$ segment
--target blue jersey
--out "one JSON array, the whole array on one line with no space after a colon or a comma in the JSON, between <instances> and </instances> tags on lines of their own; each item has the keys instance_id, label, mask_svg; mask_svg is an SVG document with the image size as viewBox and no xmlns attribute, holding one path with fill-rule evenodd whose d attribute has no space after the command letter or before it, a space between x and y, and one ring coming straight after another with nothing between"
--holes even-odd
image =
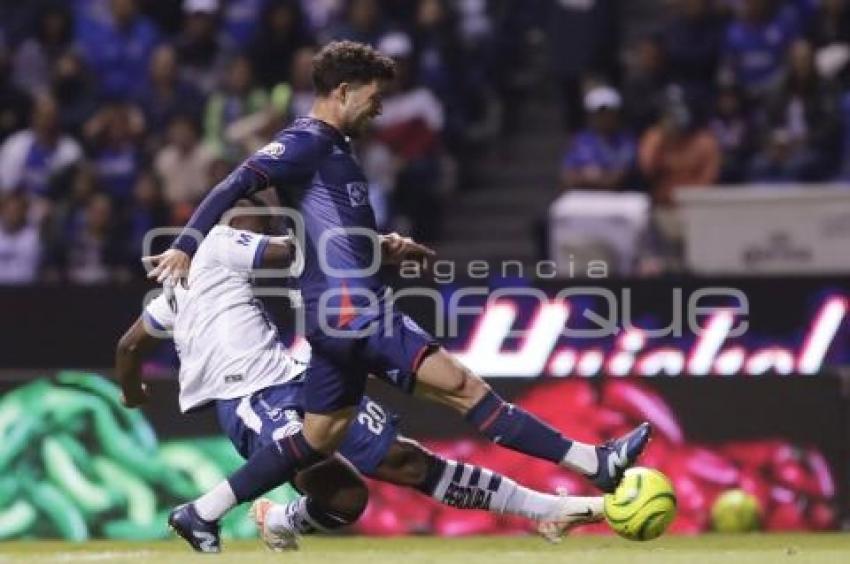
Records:
<instances>
[{"instance_id":1,"label":"blue jersey","mask_svg":"<svg viewBox=\"0 0 850 564\"><path fill-rule=\"evenodd\" d=\"M361 328L375 312L367 307L379 302L385 291L376 268L381 257L375 255L377 250L375 217L368 196L368 184L360 166L354 157L348 140L335 128L315 118L301 118L277 135L274 140L245 161L204 199L187 226L206 234L239 197L271 186L275 187L283 204L297 209L303 217L306 234L304 245L305 269L299 281L304 301L308 335L320 328L319 317L321 307L334 314L327 316L327 326L338 328ZM174 246L192 255L198 244L189 237L181 234ZM352 228L364 234L351 233Z\"/></svg>"}]
</instances>

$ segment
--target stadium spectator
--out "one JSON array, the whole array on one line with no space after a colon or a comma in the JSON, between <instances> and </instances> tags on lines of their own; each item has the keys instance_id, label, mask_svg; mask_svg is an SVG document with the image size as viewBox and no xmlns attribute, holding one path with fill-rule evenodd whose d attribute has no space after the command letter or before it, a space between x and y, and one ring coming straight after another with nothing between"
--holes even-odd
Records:
<instances>
[{"instance_id":1,"label":"stadium spectator","mask_svg":"<svg viewBox=\"0 0 850 564\"><path fill-rule=\"evenodd\" d=\"M145 235L152 229L169 225L170 221L168 208L162 200L161 187L158 179L152 171L147 170L141 172L137 178L132 192L132 204L125 215L128 248L127 255L132 257L141 256ZM160 238L152 242L158 247L147 251L152 252L161 252L166 244L166 238Z\"/></svg>"},{"instance_id":2,"label":"stadium spectator","mask_svg":"<svg viewBox=\"0 0 850 564\"><path fill-rule=\"evenodd\" d=\"M0 142L4 141L10 134L22 128L26 122L26 117L30 112L30 97L16 85L12 79L12 70L9 52L0 39Z\"/></svg>"},{"instance_id":3,"label":"stadium spectator","mask_svg":"<svg viewBox=\"0 0 850 564\"><path fill-rule=\"evenodd\" d=\"M626 188L634 169L636 157L636 143L631 134L621 126L619 113L622 103L619 93L611 87L599 86L590 90L585 96L584 102L589 127L576 134L562 162L561 183L564 188L616 190Z\"/></svg>"},{"instance_id":4,"label":"stadium spectator","mask_svg":"<svg viewBox=\"0 0 850 564\"><path fill-rule=\"evenodd\" d=\"M51 249L51 256L61 255L61 249L56 248L64 246L66 239L82 225L86 207L91 198L100 191L96 172L91 164L85 161L81 161L70 170L70 188L68 196L58 203L52 215L52 221L47 224Z\"/></svg>"},{"instance_id":5,"label":"stadium spectator","mask_svg":"<svg viewBox=\"0 0 850 564\"><path fill-rule=\"evenodd\" d=\"M766 145L756 154L751 162L747 180L751 182L766 183L788 183L805 179L812 171L812 154L795 142L793 134L784 128L777 128L770 132Z\"/></svg>"},{"instance_id":6,"label":"stadium spectator","mask_svg":"<svg viewBox=\"0 0 850 564\"><path fill-rule=\"evenodd\" d=\"M102 97L111 98L129 98L143 86L151 54L160 39L159 32L151 21L139 13L136 0L109 0L110 14L107 20L85 26L78 26L77 37L88 64L98 77L99 90Z\"/></svg>"},{"instance_id":7,"label":"stadium spectator","mask_svg":"<svg viewBox=\"0 0 850 564\"><path fill-rule=\"evenodd\" d=\"M315 44L314 39L306 30L300 5L297 0L273 0L267 6L260 21L259 30L250 47L250 54L258 82L266 88L271 88L282 82L291 82L291 72L295 55L300 49Z\"/></svg>"},{"instance_id":8,"label":"stadium spectator","mask_svg":"<svg viewBox=\"0 0 850 564\"><path fill-rule=\"evenodd\" d=\"M440 137L444 124L444 112L441 104L431 91L416 84L414 74L413 46L409 36L402 33L391 33L382 39L379 46L382 52L395 59L397 66L396 79L385 95L382 114L374 120L374 141L385 145L395 158L397 172L394 207L412 226L411 233L415 238L426 241L434 241L439 229L440 207L438 189L440 180L442 151Z\"/></svg>"},{"instance_id":9,"label":"stadium spectator","mask_svg":"<svg viewBox=\"0 0 850 564\"><path fill-rule=\"evenodd\" d=\"M182 32L176 40L176 46L181 73L185 79L195 85L205 94L212 92L219 82L219 78L223 73L227 62L237 48L227 35L220 30L220 22L218 17L219 5L218 0L184 0L185 23Z\"/></svg>"},{"instance_id":10,"label":"stadium spectator","mask_svg":"<svg viewBox=\"0 0 850 564\"><path fill-rule=\"evenodd\" d=\"M180 76L177 61L177 54L173 46L165 44L158 46L152 55L147 83L136 98L143 110L148 129L158 142L163 137L170 118L178 114L193 114L199 119L201 115L204 99L197 87L189 81Z\"/></svg>"},{"instance_id":11,"label":"stadium spectator","mask_svg":"<svg viewBox=\"0 0 850 564\"><path fill-rule=\"evenodd\" d=\"M73 41L73 25L70 13L66 7L56 4L51 4L40 14L35 34L27 39L17 48L14 61L14 75L16 84L22 88L31 91L43 90L48 87L51 79L51 70L58 59L70 49Z\"/></svg>"},{"instance_id":12,"label":"stadium spectator","mask_svg":"<svg viewBox=\"0 0 850 564\"><path fill-rule=\"evenodd\" d=\"M112 103L105 106L88 121L84 128L84 134L91 148L90 155L100 185L110 196L115 204L122 208L129 200L142 163L142 154L138 143L144 132L145 127L142 112L136 107L127 103Z\"/></svg>"},{"instance_id":13,"label":"stadium spectator","mask_svg":"<svg viewBox=\"0 0 850 564\"><path fill-rule=\"evenodd\" d=\"M52 70L51 90L60 108L59 115L60 125L62 129L77 138L81 136L84 123L95 111L98 105L95 82L86 70L84 62L78 53L71 51L60 56Z\"/></svg>"},{"instance_id":14,"label":"stadium spectator","mask_svg":"<svg viewBox=\"0 0 850 564\"><path fill-rule=\"evenodd\" d=\"M617 81L619 72L618 56L619 50L618 3L614 0L595 0L576 2L554 2L547 19L553 66L561 87L565 120L567 127L572 130L579 129L583 124L582 92L583 82L590 73L606 76L609 80ZM523 3L519 9L526 10L527 6Z\"/></svg>"},{"instance_id":15,"label":"stadium spectator","mask_svg":"<svg viewBox=\"0 0 850 564\"><path fill-rule=\"evenodd\" d=\"M292 117L298 117L307 115L311 109L315 97L312 84L312 60L316 50L310 47L304 47L296 52L293 59L291 77L292 98L289 111Z\"/></svg>"},{"instance_id":16,"label":"stadium spectator","mask_svg":"<svg viewBox=\"0 0 850 564\"><path fill-rule=\"evenodd\" d=\"M723 41L723 21L713 9L714 0L676 0L673 4L674 16L666 26L662 35L662 41L671 80L688 88L698 90L705 94L709 93L717 74Z\"/></svg>"},{"instance_id":17,"label":"stadium spectator","mask_svg":"<svg viewBox=\"0 0 850 564\"><path fill-rule=\"evenodd\" d=\"M264 9L269 0L227 0L224 4L222 11L223 30L235 45L247 45L254 36L258 28L264 21L265 16Z\"/></svg>"},{"instance_id":18,"label":"stadium spectator","mask_svg":"<svg viewBox=\"0 0 850 564\"><path fill-rule=\"evenodd\" d=\"M814 45L818 48L836 44L847 44L850 40L850 11L847 0L824 0L820 3L820 7L812 19L808 35Z\"/></svg>"},{"instance_id":19,"label":"stadium spectator","mask_svg":"<svg viewBox=\"0 0 850 564\"><path fill-rule=\"evenodd\" d=\"M681 91L673 89L669 95L659 122L647 131L640 140L638 152L640 170L648 181L654 201L661 206L667 206L673 203L673 193L684 188L713 185L719 177L721 155L719 146L712 132L703 124L696 113L697 105L693 100L686 100Z\"/></svg>"},{"instance_id":20,"label":"stadium spectator","mask_svg":"<svg viewBox=\"0 0 850 564\"><path fill-rule=\"evenodd\" d=\"M377 0L350 0L347 7L345 19L331 31L329 39L336 40L350 40L369 44L376 47L379 40L387 31L379 5Z\"/></svg>"},{"instance_id":21,"label":"stadium spectator","mask_svg":"<svg viewBox=\"0 0 850 564\"><path fill-rule=\"evenodd\" d=\"M68 280L78 284L99 284L126 281L131 277L131 271L128 265L128 260L123 242L116 232L112 202L106 194L97 193L89 199L83 214L82 221L76 228L71 230L63 258L63 264Z\"/></svg>"},{"instance_id":22,"label":"stadium spectator","mask_svg":"<svg viewBox=\"0 0 850 564\"><path fill-rule=\"evenodd\" d=\"M768 100L769 121L772 125L786 130L801 162L810 162L805 177L810 180L826 179L837 168L839 137L837 100L833 89L819 77L815 68L814 54L810 42L801 39L794 42L789 52L786 77L781 87Z\"/></svg>"},{"instance_id":23,"label":"stadium spectator","mask_svg":"<svg viewBox=\"0 0 850 564\"><path fill-rule=\"evenodd\" d=\"M291 88L285 84L280 84L268 91L255 83L253 70L250 59L243 55L238 55L229 63L221 88L215 90L208 99L204 116L205 138L207 144L219 154L230 160L240 160L249 151L256 149L264 143L258 143L254 140L258 135L266 139L275 132L270 130L269 123L277 123L288 107L291 95Z\"/></svg>"},{"instance_id":24,"label":"stadium spectator","mask_svg":"<svg viewBox=\"0 0 850 564\"><path fill-rule=\"evenodd\" d=\"M625 99L625 112L628 124L638 132L642 132L655 123L664 93L669 80L666 63L666 55L659 39L653 36L648 36L639 40L633 50L633 57L628 66L623 88Z\"/></svg>"},{"instance_id":25,"label":"stadium spectator","mask_svg":"<svg viewBox=\"0 0 850 564\"><path fill-rule=\"evenodd\" d=\"M841 167L837 178L845 182L850 182L850 91L847 91L841 96L839 109L840 113L841 138L839 143L841 160Z\"/></svg>"},{"instance_id":26,"label":"stadium spectator","mask_svg":"<svg viewBox=\"0 0 850 564\"><path fill-rule=\"evenodd\" d=\"M42 246L38 226L29 220L29 203L26 194L18 190L4 195L0 195L0 285L10 285L29 284L35 282L37 278L42 254Z\"/></svg>"},{"instance_id":27,"label":"stadium spectator","mask_svg":"<svg viewBox=\"0 0 850 564\"><path fill-rule=\"evenodd\" d=\"M473 68L472 77L465 76L463 70L467 65L457 32L454 14L444 0L419 0L417 7L412 37L416 59L416 80L422 86L432 91L439 99L444 108L446 119L444 139L453 141L462 136L466 125L465 106L466 92L470 78L480 78L475 76ZM450 145L458 145L454 141Z\"/></svg>"},{"instance_id":28,"label":"stadium spectator","mask_svg":"<svg viewBox=\"0 0 850 564\"><path fill-rule=\"evenodd\" d=\"M208 169L215 158L215 152L202 142L198 123L191 116L179 115L171 119L168 130L168 142L157 154L155 160L155 169L163 183L163 197L172 208L172 218L176 223L180 223L181 218L188 218L194 206L210 187L207 182Z\"/></svg>"},{"instance_id":29,"label":"stadium spectator","mask_svg":"<svg viewBox=\"0 0 850 564\"><path fill-rule=\"evenodd\" d=\"M36 96L32 113L30 128L14 134L7 138L0 149L0 190L23 189L27 194L45 197L49 195L51 187L51 179L82 157L82 150L79 144L71 137L63 133L60 128L58 110L55 100L47 94Z\"/></svg>"},{"instance_id":30,"label":"stadium spectator","mask_svg":"<svg viewBox=\"0 0 850 564\"><path fill-rule=\"evenodd\" d=\"M755 141L752 120L745 110L743 97L736 87L727 86L719 90L715 103L715 110L709 125L719 145L722 155L719 182L724 183L737 183L742 182L746 179L749 160L754 150Z\"/></svg>"},{"instance_id":31,"label":"stadium spectator","mask_svg":"<svg viewBox=\"0 0 850 564\"><path fill-rule=\"evenodd\" d=\"M726 62L737 84L744 88L747 94L754 98L760 98L781 82L787 49L797 35L796 24L771 0L743 0L737 16L727 29L724 46Z\"/></svg>"}]
</instances>

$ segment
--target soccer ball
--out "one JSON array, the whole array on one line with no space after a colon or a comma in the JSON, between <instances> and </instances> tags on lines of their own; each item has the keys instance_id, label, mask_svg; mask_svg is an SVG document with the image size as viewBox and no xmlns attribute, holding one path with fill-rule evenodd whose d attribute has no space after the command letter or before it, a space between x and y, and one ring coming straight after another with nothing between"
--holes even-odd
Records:
<instances>
[{"instance_id":1,"label":"soccer ball","mask_svg":"<svg viewBox=\"0 0 850 564\"><path fill-rule=\"evenodd\" d=\"M760 527L760 504L754 496L740 489L733 489L725 492L716 499L711 508L711 520L714 531L726 533L741 533L755 531Z\"/></svg>"},{"instance_id":2,"label":"soccer ball","mask_svg":"<svg viewBox=\"0 0 850 564\"><path fill-rule=\"evenodd\" d=\"M607 522L615 532L626 539L640 541L652 540L662 535L676 516L676 497L672 485L666 476L657 470L641 467L632 467L625 472L623 479L613 494L605 494L604 499L604 511Z\"/></svg>"}]
</instances>

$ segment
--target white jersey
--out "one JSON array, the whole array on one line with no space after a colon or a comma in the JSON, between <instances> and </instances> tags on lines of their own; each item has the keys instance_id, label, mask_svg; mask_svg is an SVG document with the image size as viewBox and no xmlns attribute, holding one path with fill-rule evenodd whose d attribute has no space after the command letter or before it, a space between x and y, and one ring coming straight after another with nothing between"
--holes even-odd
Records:
<instances>
[{"instance_id":1,"label":"white jersey","mask_svg":"<svg viewBox=\"0 0 850 564\"><path fill-rule=\"evenodd\" d=\"M150 328L171 332L181 363L179 374L180 393L179 397L180 407L183 412L217 399L231 399L246 396L264 388L295 379L304 372L306 365L293 359L280 341L275 325L267 316L262 304L253 294L251 282L251 269L258 267L269 237L220 225L213 228L198 248L190 268L187 291L178 285L171 300L163 293L146 305L144 317Z\"/></svg>"}]
</instances>

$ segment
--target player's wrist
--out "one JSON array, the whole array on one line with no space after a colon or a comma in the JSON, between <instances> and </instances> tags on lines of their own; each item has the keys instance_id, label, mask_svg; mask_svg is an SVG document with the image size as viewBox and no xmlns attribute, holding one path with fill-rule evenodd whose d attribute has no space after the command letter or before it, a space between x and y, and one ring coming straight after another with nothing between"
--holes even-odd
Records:
<instances>
[{"instance_id":1,"label":"player's wrist","mask_svg":"<svg viewBox=\"0 0 850 564\"><path fill-rule=\"evenodd\" d=\"M198 249L198 242L196 238L188 235L180 234L174 241L171 246L171 249L177 250L185 253L188 257L192 257Z\"/></svg>"}]
</instances>

